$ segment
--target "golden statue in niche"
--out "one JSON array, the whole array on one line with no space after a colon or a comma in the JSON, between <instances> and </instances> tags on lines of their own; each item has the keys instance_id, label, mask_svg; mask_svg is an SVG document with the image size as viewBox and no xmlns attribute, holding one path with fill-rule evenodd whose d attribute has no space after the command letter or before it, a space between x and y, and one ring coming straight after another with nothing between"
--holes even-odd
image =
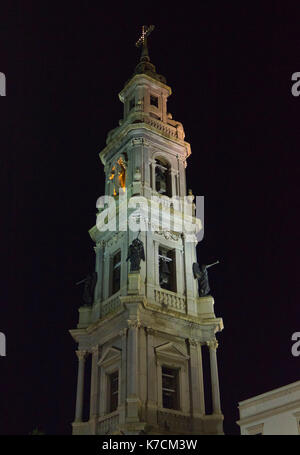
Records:
<instances>
[{"instance_id":1,"label":"golden statue in niche","mask_svg":"<svg viewBox=\"0 0 300 455\"><path fill-rule=\"evenodd\" d=\"M117 196L119 193L120 186L123 190L124 193L125 191L126 175L126 166L124 161L122 157L120 157L113 166L111 170L111 172L109 176L109 181L114 184L113 185L113 196Z\"/></svg>"}]
</instances>

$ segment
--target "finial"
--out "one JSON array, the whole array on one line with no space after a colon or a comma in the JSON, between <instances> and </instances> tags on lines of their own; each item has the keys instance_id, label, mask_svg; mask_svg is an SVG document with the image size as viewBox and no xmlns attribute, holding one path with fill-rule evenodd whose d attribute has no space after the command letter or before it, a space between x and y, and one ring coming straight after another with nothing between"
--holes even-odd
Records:
<instances>
[{"instance_id":1,"label":"finial","mask_svg":"<svg viewBox=\"0 0 300 455\"><path fill-rule=\"evenodd\" d=\"M146 61L150 62L147 43L147 38L154 29L156 27L153 25L147 26L143 25L142 28L142 33L140 37L136 43L136 47L142 47L142 51L140 61L142 62Z\"/></svg>"}]
</instances>

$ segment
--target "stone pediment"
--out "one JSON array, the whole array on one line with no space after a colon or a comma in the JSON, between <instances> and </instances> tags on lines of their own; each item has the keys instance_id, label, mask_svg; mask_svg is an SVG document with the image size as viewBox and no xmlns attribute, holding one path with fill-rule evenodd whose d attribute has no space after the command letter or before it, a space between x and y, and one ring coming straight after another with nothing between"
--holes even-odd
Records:
<instances>
[{"instance_id":1,"label":"stone pediment","mask_svg":"<svg viewBox=\"0 0 300 455\"><path fill-rule=\"evenodd\" d=\"M121 357L121 349L114 347L109 347L103 354L98 362L98 365L107 365L110 363L112 363L120 359Z\"/></svg>"},{"instance_id":2,"label":"stone pediment","mask_svg":"<svg viewBox=\"0 0 300 455\"><path fill-rule=\"evenodd\" d=\"M176 344L172 342L168 342L155 348L156 355L159 357L162 357L179 361L185 361L189 359L189 356L184 353Z\"/></svg>"}]
</instances>

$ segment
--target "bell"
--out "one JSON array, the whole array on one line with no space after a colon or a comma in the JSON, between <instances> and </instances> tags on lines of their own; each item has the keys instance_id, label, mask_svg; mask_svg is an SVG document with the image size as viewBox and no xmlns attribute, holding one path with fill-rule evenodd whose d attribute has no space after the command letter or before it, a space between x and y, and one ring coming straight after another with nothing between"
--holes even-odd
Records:
<instances>
[{"instance_id":1,"label":"bell","mask_svg":"<svg viewBox=\"0 0 300 455\"><path fill-rule=\"evenodd\" d=\"M170 273L167 261L163 260L162 263L162 273L169 274L170 274Z\"/></svg>"},{"instance_id":2,"label":"bell","mask_svg":"<svg viewBox=\"0 0 300 455\"><path fill-rule=\"evenodd\" d=\"M165 179L163 179L159 181L159 191L157 191L161 194L162 194L166 193L166 183Z\"/></svg>"},{"instance_id":3,"label":"bell","mask_svg":"<svg viewBox=\"0 0 300 455\"><path fill-rule=\"evenodd\" d=\"M162 260L161 268L160 273L160 284L163 288L163 286L168 284L169 283L170 275L170 271L168 265L168 264L166 261Z\"/></svg>"},{"instance_id":4,"label":"bell","mask_svg":"<svg viewBox=\"0 0 300 455\"><path fill-rule=\"evenodd\" d=\"M157 191L161 194L165 194L166 192L167 187L166 184L166 175L164 171L164 170L160 169L162 168L158 166L156 168L156 181Z\"/></svg>"}]
</instances>

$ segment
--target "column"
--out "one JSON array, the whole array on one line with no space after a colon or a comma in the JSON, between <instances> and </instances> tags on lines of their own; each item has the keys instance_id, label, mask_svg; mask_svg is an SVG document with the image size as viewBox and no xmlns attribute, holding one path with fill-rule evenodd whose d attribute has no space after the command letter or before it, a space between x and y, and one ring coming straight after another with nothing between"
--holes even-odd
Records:
<instances>
[{"instance_id":1,"label":"column","mask_svg":"<svg viewBox=\"0 0 300 455\"><path fill-rule=\"evenodd\" d=\"M126 259L128 255L128 245L127 236L126 232L124 232L124 236L122 237L121 250L121 277L120 286L120 295L127 295L128 291L128 279L127 264ZM129 260L128 263L129 265Z\"/></svg>"},{"instance_id":2,"label":"column","mask_svg":"<svg viewBox=\"0 0 300 455\"><path fill-rule=\"evenodd\" d=\"M147 392L148 385L147 380L147 346L146 331L146 327L141 327L138 334L139 340L138 339L139 347L139 397L141 401L141 420L146 422L146 414Z\"/></svg>"},{"instance_id":3,"label":"column","mask_svg":"<svg viewBox=\"0 0 300 455\"><path fill-rule=\"evenodd\" d=\"M152 165L152 189L155 193L156 191L156 177L155 173L156 169L155 159L151 161Z\"/></svg>"},{"instance_id":4,"label":"column","mask_svg":"<svg viewBox=\"0 0 300 455\"><path fill-rule=\"evenodd\" d=\"M175 178L176 180L177 171L172 168L169 171L171 183L171 198L172 196L176 196L178 195L177 192Z\"/></svg>"},{"instance_id":5,"label":"column","mask_svg":"<svg viewBox=\"0 0 300 455\"><path fill-rule=\"evenodd\" d=\"M121 340L121 346L122 352L121 361L120 383L119 389L120 391L119 408L118 406L119 412L119 423L124 425L126 417L126 408L127 386L127 377L126 373L127 363L127 334L128 328L123 328L119 333Z\"/></svg>"},{"instance_id":6,"label":"column","mask_svg":"<svg viewBox=\"0 0 300 455\"><path fill-rule=\"evenodd\" d=\"M148 184L150 189L151 189L150 194L149 192L148 197L151 197L152 193L152 191L154 188L154 174L153 169L155 165L155 161L151 158L150 159L151 153L149 149L148 150L148 157L149 175L149 180Z\"/></svg>"},{"instance_id":7,"label":"column","mask_svg":"<svg viewBox=\"0 0 300 455\"><path fill-rule=\"evenodd\" d=\"M185 170L186 164L185 160L184 163L181 159L178 161L179 167L179 184L180 196L186 196L186 179Z\"/></svg>"},{"instance_id":8,"label":"column","mask_svg":"<svg viewBox=\"0 0 300 455\"><path fill-rule=\"evenodd\" d=\"M214 414L221 414L220 396L219 387L217 360L216 351L218 346L218 342L215 340L211 341L208 341L207 344L209 348L210 358L211 383L212 391L213 413Z\"/></svg>"},{"instance_id":9,"label":"column","mask_svg":"<svg viewBox=\"0 0 300 455\"><path fill-rule=\"evenodd\" d=\"M147 420L150 424L157 425L157 368L154 347L154 335L155 333L153 329L148 326L146 330L147 332L147 374L148 390L147 413Z\"/></svg>"},{"instance_id":10,"label":"column","mask_svg":"<svg viewBox=\"0 0 300 455\"><path fill-rule=\"evenodd\" d=\"M146 259L147 257L146 266L146 293L147 297L151 302L151 304L154 300L155 273L154 254L154 248L153 233L151 230L151 226L149 223L149 231L147 232L146 239Z\"/></svg>"},{"instance_id":11,"label":"column","mask_svg":"<svg viewBox=\"0 0 300 455\"><path fill-rule=\"evenodd\" d=\"M76 354L78 358L78 373L77 388L76 403L75 422L81 422L82 420L83 405L84 391L84 372L85 360L87 355L87 351L81 350L77 350Z\"/></svg>"},{"instance_id":12,"label":"column","mask_svg":"<svg viewBox=\"0 0 300 455\"><path fill-rule=\"evenodd\" d=\"M205 414L204 385L203 382L203 371L201 351L201 346L200 342L194 339L189 339L190 353L191 380L192 387L191 388L191 399L193 411L193 416L197 418Z\"/></svg>"},{"instance_id":13,"label":"column","mask_svg":"<svg viewBox=\"0 0 300 455\"><path fill-rule=\"evenodd\" d=\"M110 276L111 272L110 261L110 257L108 248L106 246L104 253L104 267L103 284L103 288L102 293L103 297L103 301L107 299L109 297L110 289ZM103 304L104 303L100 304L103 305Z\"/></svg>"},{"instance_id":14,"label":"column","mask_svg":"<svg viewBox=\"0 0 300 455\"><path fill-rule=\"evenodd\" d=\"M138 334L140 323L136 320L128 320L128 340L127 351L128 355L127 360L127 422L135 422L139 421L139 413L140 401L138 395L139 390L138 383L139 364L138 359Z\"/></svg>"},{"instance_id":15,"label":"column","mask_svg":"<svg viewBox=\"0 0 300 455\"><path fill-rule=\"evenodd\" d=\"M140 324L137 320L128 320L128 377L129 379L127 387L129 396L137 396L138 390L137 371L138 373L138 331Z\"/></svg>"},{"instance_id":16,"label":"column","mask_svg":"<svg viewBox=\"0 0 300 455\"><path fill-rule=\"evenodd\" d=\"M93 347L91 351L92 353L92 358L91 379L90 404L90 419L97 416L98 414L98 363L99 349L98 345Z\"/></svg>"},{"instance_id":17,"label":"column","mask_svg":"<svg viewBox=\"0 0 300 455\"><path fill-rule=\"evenodd\" d=\"M176 248L175 253L176 274L176 281L177 293L181 294L182 296L185 292L185 281L184 274L181 272L184 270L183 257L183 253L182 248Z\"/></svg>"},{"instance_id":18,"label":"column","mask_svg":"<svg viewBox=\"0 0 300 455\"><path fill-rule=\"evenodd\" d=\"M105 244L104 241L99 241L94 249L96 254L96 267L95 267L97 274L97 280L95 290L95 304L93 307L93 317L94 319L98 319L101 315L101 309L100 307L101 303L100 303L103 299L103 276L104 254L104 248Z\"/></svg>"},{"instance_id":19,"label":"column","mask_svg":"<svg viewBox=\"0 0 300 455\"><path fill-rule=\"evenodd\" d=\"M167 123L167 96L163 94L161 97L161 100L162 120L165 123Z\"/></svg>"},{"instance_id":20,"label":"column","mask_svg":"<svg viewBox=\"0 0 300 455\"><path fill-rule=\"evenodd\" d=\"M94 248L96 255L96 264L97 280L95 292L95 297L96 301L101 300L102 300L103 276L103 262L104 246L104 242L102 241L97 243L96 247L94 247Z\"/></svg>"}]
</instances>

